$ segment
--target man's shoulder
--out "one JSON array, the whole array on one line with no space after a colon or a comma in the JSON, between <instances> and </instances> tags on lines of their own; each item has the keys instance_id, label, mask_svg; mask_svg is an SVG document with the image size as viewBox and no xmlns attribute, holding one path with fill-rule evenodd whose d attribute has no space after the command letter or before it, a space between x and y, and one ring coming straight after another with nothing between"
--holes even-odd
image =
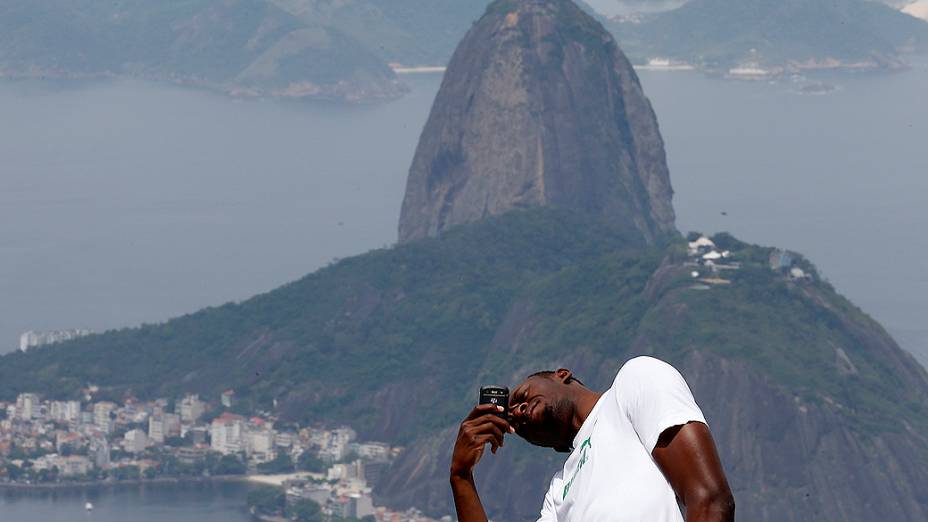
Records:
<instances>
[{"instance_id":1,"label":"man's shoulder","mask_svg":"<svg viewBox=\"0 0 928 522\"><path fill-rule=\"evenodd\" d=\"M555 471L550 477L548 491L556 491L562 488L564 472L563 467L563 463L557 467Z\"/></svg>"},{"instance_id":2,"label":"man's shoulder","mask_svg":"<svg viewBox=\"0 0 928 522\"><path fill-rule=\"evenodd\" d=\"M674 375L679 373L673 366L662 360L652 356L637 356L625 362L620 368L614 381L613 386L617 385L623 381L636 381L642 379L648 379L669 374Z\"/></svg>"}]
</instances>

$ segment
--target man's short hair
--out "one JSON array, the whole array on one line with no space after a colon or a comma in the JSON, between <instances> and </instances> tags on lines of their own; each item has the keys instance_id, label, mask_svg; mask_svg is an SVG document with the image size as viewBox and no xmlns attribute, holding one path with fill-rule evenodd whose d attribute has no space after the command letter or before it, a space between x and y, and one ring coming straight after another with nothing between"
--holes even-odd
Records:
<instances>
[{"instance_id":1,"label":"man's short hair","mask_svg":"<svg viewBox=\"0 0 928 522\"><path fill-rule=\"evenodd\" d=\"M556 372L552 370L543 370L534 373L528 376L526 380L531 378L540 376L548 378L553 378ZM581 380L572 375L568 383L571 381L575 381L579 384L585 386Z\"/></svg>"}]
</instances>

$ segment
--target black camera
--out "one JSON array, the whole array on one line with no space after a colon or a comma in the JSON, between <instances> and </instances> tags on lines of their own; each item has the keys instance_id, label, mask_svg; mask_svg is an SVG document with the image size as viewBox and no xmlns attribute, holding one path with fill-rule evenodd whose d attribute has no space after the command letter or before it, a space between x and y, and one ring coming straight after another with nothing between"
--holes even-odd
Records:
<instances>
[{"instance_id":1,"label":"black camera","mask_svg":"<svg viewBox=\"0 0 928 522\"><path fill-rule=\"evenodd\" d=\"M508 420L509 392L507 387L492 385L480 387L479 400L479 404L494 404L502 407L504 411L493 413L504 420Z\"/></svg>"}]
</instances>

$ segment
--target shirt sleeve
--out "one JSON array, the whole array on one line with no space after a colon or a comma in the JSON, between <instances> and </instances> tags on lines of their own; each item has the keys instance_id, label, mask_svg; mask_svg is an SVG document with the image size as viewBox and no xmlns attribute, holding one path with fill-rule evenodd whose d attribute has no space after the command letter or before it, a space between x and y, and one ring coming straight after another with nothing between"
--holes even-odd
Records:
<instances>
[{"instance_id":1,"label":"shirt sleeve","mask_svg":"<svg viewBox=\"0 0 928 522\"><path fill-rule=\"evenodd\" d=\"M689 388L682 375L672 366L656 358L643 356L630 360L621 368L614 383L615 396L620 408L624 411L637 434L640 441L649 453L654 449L661 434L668 428L692 422L707 423Z\"/></svg>"},{"instance_id":2,"label":"shirt sleeve","mask_svg":"<svg viewBox=\"0 0 928 522\"><path fill-rule=\"evenodd\" d=\"M548 490L545 495L539 518L538 518L536 522L557 522L557 514L554 502L554 492L559 482L560 472L551 479Z\"/></svg>"}]
</instances>

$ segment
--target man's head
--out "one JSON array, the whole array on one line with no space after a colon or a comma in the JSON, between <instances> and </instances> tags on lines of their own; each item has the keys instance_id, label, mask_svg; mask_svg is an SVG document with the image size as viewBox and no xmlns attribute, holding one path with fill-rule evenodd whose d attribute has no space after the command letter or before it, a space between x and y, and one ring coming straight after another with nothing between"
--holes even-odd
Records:
<instances>
[{"instance_id":1,"label":"man's head","mask_svg":"<svg viewBox=\"0 0 928 522\"><path fill-rule=\"evenodd\" d=\"M576 423L577 416L577 401L581 394L589 391L569 370L561 368L555 371L544 371L531 374L511 392L509 416L512 426L516 429L516 433L532 444L544 447L549 447L561 452L569 452L578 427Z\"/></svg>"}]
</instances>

